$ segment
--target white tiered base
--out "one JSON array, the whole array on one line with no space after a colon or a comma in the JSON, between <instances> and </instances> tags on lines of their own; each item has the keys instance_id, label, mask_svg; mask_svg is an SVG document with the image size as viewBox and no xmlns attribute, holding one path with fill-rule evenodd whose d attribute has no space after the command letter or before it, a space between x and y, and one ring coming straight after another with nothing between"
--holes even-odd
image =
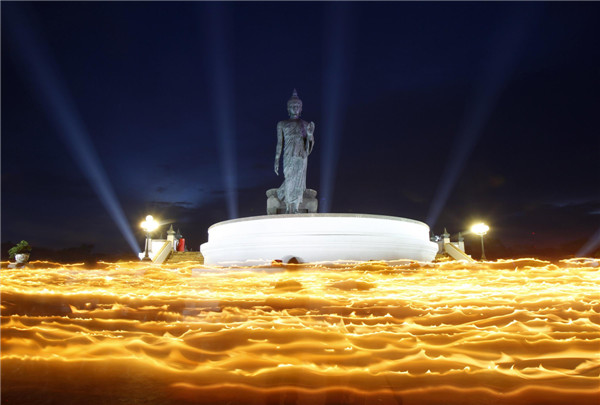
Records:
<instances>
[{"instance_id":1,"label":"white tiered base","mask_svg":"<svg viewBox=\"0 0 600 405\"><path fill-rule=\"evenodd\" d=\"M293 215L271 215L250 217L220 222L210 226L208 242L201 246L205 264L226 266L271 264L275 259L286 263L293 259L301 263L313 262L356 261L410 259L420 261L430 261L434 259L438 248L437 244L429 240L429 228L426 224L414 220L396 217L361 214L297 214Z\"/></svg>"}]
</instances>

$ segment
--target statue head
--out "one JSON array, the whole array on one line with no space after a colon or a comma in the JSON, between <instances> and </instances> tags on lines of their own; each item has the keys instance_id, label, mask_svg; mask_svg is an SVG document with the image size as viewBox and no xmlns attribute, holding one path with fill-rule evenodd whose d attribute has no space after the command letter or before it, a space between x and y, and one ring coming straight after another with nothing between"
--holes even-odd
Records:
<instances>
[{"instance_id":1,"label":"statue head","mask_svg":"<svg viewBox=\"0 0 600 405\"><path fill-rule=\"evenodd\" d=\"M291 98L288 100L287 105L288 113L290 116L290 118L297 118L300 116L302 109L302 102L298 96L296 89L294 89Z\"/></svg>"}]
</instances>

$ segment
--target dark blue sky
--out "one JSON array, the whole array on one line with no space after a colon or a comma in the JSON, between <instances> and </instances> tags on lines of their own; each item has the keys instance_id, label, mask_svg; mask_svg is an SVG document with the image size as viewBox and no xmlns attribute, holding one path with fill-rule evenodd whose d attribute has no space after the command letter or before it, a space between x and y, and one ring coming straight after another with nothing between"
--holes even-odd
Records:
<instances>
[{"instance_id":1,"label":"dark blue sky","mask_svg":"<svg viewBox=\"0 0 600 405\"><path fill-rule=\"evenodd\" d=\"M575 241L583 245L600 226L600 148L598 118L600 107L600 5L596 3L458 3L444 2L316 3L72 2L2 3L2 241L26 239L35 245L57 248L89 243L104 253L131 250L113 217L109 202L93 179L106 179L140 247L144 239L138 224L147 213L174 221L195 251L207 237L207 227L229 217L237 205L237 216L262 215L266 210L265 190L279 186L282 180L273 173L276 122L286 118L286 102L295 87L304 103L303 119L316 122L315 149L309 160L308 187L317 189L329 211L395 215L429 222L437 234L446 226L452 233L467 229L475 218L487 221L504 245L552 246ZM98 157L83 155L73 145L78 140ZM101 172L85 174L97 162Z\"/></svg>"}]
</instances>

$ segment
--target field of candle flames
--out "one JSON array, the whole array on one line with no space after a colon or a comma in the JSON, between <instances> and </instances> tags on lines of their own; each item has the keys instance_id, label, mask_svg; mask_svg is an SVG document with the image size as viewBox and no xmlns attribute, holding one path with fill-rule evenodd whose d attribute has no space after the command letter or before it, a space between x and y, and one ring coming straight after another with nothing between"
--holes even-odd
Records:
<instances>
[{"instance_id":1,"label":"field of candle flames","mask_svg":"<svg viewBox=\"0 0 600 405\"><path fill-rule=\"evenodd\" d=\"M35 261L23 269L10 269L2 262L1 309L1 342L2 404L429 404L598 404L600 400L600 272L597 259L569 259L554 263L531 259L478 263L446 262L429 264L406 261L299 265L225 269L186 263L156 265L141 263L100 263L93 268Z\"/></svg>"}]
</instances>

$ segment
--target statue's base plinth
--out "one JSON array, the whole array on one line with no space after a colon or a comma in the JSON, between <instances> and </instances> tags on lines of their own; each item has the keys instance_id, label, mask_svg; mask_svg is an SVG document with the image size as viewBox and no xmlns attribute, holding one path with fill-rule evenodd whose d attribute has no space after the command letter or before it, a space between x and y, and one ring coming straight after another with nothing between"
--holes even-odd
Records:
<instances>
[{"instance_id":1,"label":"statue's base plinth","mask_svg":"<svg viewBox=\"0 0 600 405\"><path fill-rule=\"evenodd\" d=\"M274 188L275 189L270 189L266 192L267 200L267 215L285 214L286 210L286 205L277 196L278 189ZM318 207L318 201L316 198L317 193L316 190L310 189L305 189L303 196L303 200L298 209L299 213L317 213Z\"/></svg>"},{"instance_id":2,"label":"statue's base plinth","mask_svg":"<svg viewBox=\"0 0 600 405\"><path fill-rule=\"evenodd\" d=\"M273 215L250 217L220 222L211 226L208 231L209 235L208 242L202 245L201 249L206 265L234 266L243 265L262 265L269 264L276 260L286 263L290 261L304 263L311 262L334 262L339 260L356 261L383 260L387 261L405 259L421 261L433 261L438 250L438 245L429 240L429 227L422 222L397 217L361 214L295 214L293 215Z\"/></svg>"}]
</instances>

